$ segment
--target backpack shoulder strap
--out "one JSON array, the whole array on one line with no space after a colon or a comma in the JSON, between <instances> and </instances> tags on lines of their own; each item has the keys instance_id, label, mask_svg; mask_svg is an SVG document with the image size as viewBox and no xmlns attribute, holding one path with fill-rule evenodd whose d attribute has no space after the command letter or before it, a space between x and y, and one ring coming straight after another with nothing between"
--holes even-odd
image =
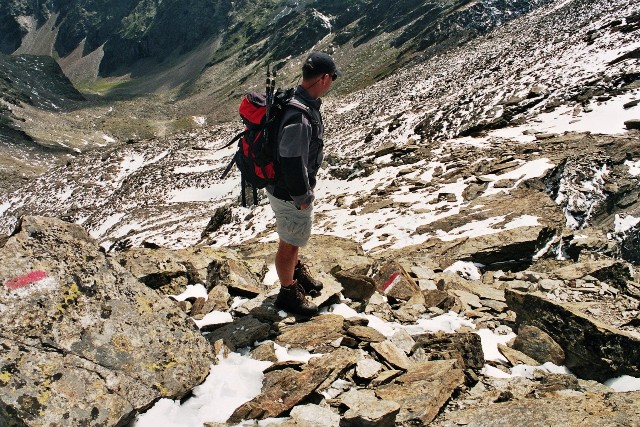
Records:
<instances>
[{"instance_id":1,"label":"backpack shoulder strap","mask_svg":"<svg viewBox=\"0 0 640 427\"><path fill-rule=\"evenodd\" d=\"M318 121L314 117L311 108L306 105L293 97L287 103L287 107L295 109L301 112L306 115L307 119L310 121L313 126L318 126Z\"/></svg>"}]
</instances>

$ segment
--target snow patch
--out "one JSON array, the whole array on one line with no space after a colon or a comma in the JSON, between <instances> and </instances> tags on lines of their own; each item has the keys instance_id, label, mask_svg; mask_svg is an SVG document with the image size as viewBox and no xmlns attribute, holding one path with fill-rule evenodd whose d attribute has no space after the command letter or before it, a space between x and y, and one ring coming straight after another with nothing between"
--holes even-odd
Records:
<instances>
[{"instance_id":1,"label":"snow patch","mask_svg":"<svg viewBox=\"0 0 640 427\"><path fill-rule=\"evenodd\" d=\"M632 176L639 176L640 174L640 161L630 161L628 160L623 163L629 168L629 174Z\"/></svg>"},{"instance_id":2,"label":"snow patch","mask_svg":"<svg viewBox=\"0 0 640 427\"><path fill-rule=\"evenodd\" d=\"M212 311L206 315L200 320L193 319L194 323L201 329L206 326L211 325L221 324L228 323L232 323L233 321L232 315L228 312Z\"/></svg>"},{"instance_id":3,"label":"snow patch","mask_svg":"<svg viewBox=\"0 0 640 427\"><path fill-rule=\"evenodd\" d=\"M89 230L90 234L94 239L98 239L104 235L110 228L117 224L127 215L123 212L117 213L109 216L97 230Z\"/></svg>"},{"instance_id":4,"label":"snow patch","mask_svg":"<svg viewBox=\"0 0 640 427\"><path fill-rule=\"evenodd\" d=\"M206 117L200 116L192 116L194 123L200 126L204 126L207 122Z\"/></svg>"},{"instance_id":5,"label":"snow patch","mask_svg":"<svg viewBox=\"0 0 640 427\"><path fill-rule=\"evenodd\" d=\"M264 377L263 370L271 366L271 362L258 361L237 353L231 353L225 358L220 358L218 365L211 365L210 374L202 385L193 388L193 397L181 405L179 400L161 399L147 412L139 416L133 424L134 427L154 427L159 426L186 427L201 426L206 422L225 423L237 408L261 393L262 383Z\"/></svg>"},{"instance_id":6,"label":"snow patch","mask_svg":"<svg viewBox=\"0 0 640 427\"><path fill-rule=\"evenodd\" d=\"M483 266L477 263L461 261L456 261L455 263L445 269L444 272L458 274L462 277L468 280L481 280L481 274L478 268Z\"/></svg>"},{"instance_id":7,"label":"snow patch","mask_svg":"<svg viewBox=\"0 0 640 427\"><path fill-rule=\"evenodd\" d=\"M197 166L188 166L178 167L174 168L174 173L181 174L185 174L198 173L207 172L215 169L218 167L215 165L201 165Z\"/></svg>"},{"instance_id":8,"label":"snow patch","mask_svg":"<svg viewBox=\"0 0 640 427\"><path fill-rule=\"evenodd\" d=\"M625 375L605 381L604 384L613 389L617 392L623 392L640 391L640 378L633 377Z\"/></svg>"},{"instance_id":9,"label":"snow patch","mask_svg":"<svg viewBox=\"0 0 640 427\"><path fill-rule=\"evenodd\" d=\"M178 295L168 295L177 301L184 301L190 298L203 298L208 299L208 292L203 284L198 284L194 285L187 285L186 290L182 293Z\"/></svg>"},{"instance_id":10,"label":"snow patch","mask_svg":"<svg viewBox=\"0 0 640 427\"><path fill-rule=\"evenodd\" d=\"M222 183L218 184L213 184L206 188L192 187L185 188L172 191L168 200L171 203L200 202L222 199L226 196L230 196L234 189L226 183Z\"/></svg>"},{"instance_id":11,"label":"snow patch","mask_svg":"<svg viewBox=\"0 0 640 427\"><path fill-rule=\"evenodd\" d=\"M615 233L624 233L629 230L636 226L640 222L640 218L637 218L630 215L623 215L615 214Z\"/></svg>"}]
</instances>

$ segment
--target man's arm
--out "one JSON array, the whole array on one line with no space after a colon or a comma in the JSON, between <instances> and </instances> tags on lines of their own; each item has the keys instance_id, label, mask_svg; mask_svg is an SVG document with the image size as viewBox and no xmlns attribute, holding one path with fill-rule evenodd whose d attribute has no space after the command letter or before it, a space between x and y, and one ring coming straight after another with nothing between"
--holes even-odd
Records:
<instances>
[{"instance_id":1,"label":"man's arm","mask_svg":"<svg viewBox=\"0 0 640 427\"><path fill-rule=\"evenodd\" d=\"M298 119L283 127L279 145L280 163L280 170L283 176L285 186L295 205L302 209L307 208L313 201L315 197L314 193L309 184L308 173L308 166L309 146L312 134L312 130L311 125L306 117L301 113Z\"/></svg>"}]
</instances>

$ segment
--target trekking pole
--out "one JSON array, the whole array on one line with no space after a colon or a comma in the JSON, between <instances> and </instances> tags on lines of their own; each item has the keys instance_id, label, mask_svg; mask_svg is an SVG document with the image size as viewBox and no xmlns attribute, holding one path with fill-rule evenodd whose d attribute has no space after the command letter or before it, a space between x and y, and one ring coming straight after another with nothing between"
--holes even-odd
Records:
<instances>
[{"instance_id":1,"label":"trekking pole","mask_svg":"<svg viewBox=\"0 0 640 427\"><path fill-rule=\"evenodd\" d=\"M267 123L268 123L270 116L270 95L271 79L270 64L267 64L267 75L265 89L266 114L265 118L266 122Z\"/></svg>"},{"instance_id":2,"label":"trekking pole","mask_svg":"<svg viewBox=\"0 0 640 427\"><path fill-rule=\"evenodd\" d=\"M275 88L277 73L277 71L275 67L272 70L273 78L271 79L270 92L270 104L272 105L273 103Z\"/></svg>"},{"instance_id":3,"label":"trekking pole","mask_svg":"<svg viewBox=\"0 0 640 427\"><path fill-rule=\"evenodd\" d=\"M246 198L246 181L244 176L242 174L241 176L241 195L242 207L247 207Z\"/></svg>"}]
</instances>

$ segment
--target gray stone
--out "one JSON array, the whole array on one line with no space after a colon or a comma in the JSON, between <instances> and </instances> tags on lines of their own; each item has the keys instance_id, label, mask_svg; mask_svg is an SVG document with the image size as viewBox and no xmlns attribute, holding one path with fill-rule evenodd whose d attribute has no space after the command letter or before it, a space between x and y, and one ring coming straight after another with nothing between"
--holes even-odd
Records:
<instances>
[{"instance_id":1,"label":"gray stone","mask_svg":"<svg viewBox=\"0 0 640 427\"><path fill-rule=\"evenodd\" d=\"M480 336L476 333L472 332L468 333L441 333L435 333L423 334L415 337L416 343L414 346L411 358L414 362L419 363L432 360L456 360L459 362L457 366L463 369L481 369L484 365L485 361Z\"/></svg>"},{"instance_id":2,"label":"gray stone","mask_svg":"<svg viewBox=\"0 0 640 427\"><path fill-rule=\"evenodd\" d=\"M388 341L378 343L372 343L371 347L381 358L392 366L407 371L413 364L413 363L404 352L390 342Z\"/></svg>"},{"instance_id":3,"label":"gray stone","mask_svg":"<svg viewBox=\"0 0 640 427\"><path fill-rule=\"evenodd\" d=\"M407 354L408 354L412 351L414 344L415 346L415 341L411 335L404 329L400 329L394 333L389 339L390 342L397 347Z\"/></svg>"},{"instance_id":4,"label":"gray stone","mask_svg":"<svg viewBox=\"0 0 640 427\"><path fill-rule=\"evenodd\" d=\"M360 357L357 351L342 348L318 358L314 358L299 372L290 369L288 375L282 376L272 383L259 395L237 408L226 422L235 424L245 419L261 419L281 416L315 391L322 391L327 388L341 375L356 364Z\"/></svg>"},{"instance_id":5,"label":"gray stone","mask_svg":"<svg viewBox=\"0 0 640 427\"><path fill-rule=\"evenodd\" d=\"M483 307L478 296L467 291L459 290L452 290L451 292L459 298L462 303L465 310Z\"/></svg>"},{"instance_id":6,"label":"gray stone","mask_svg":"<svg viewBox=\"0 0 640 427\"><path fill-rule=\"evenodd\" d=\"M640 129L640 119L632 119L634 120L629 120L624 122L625 127L629 130L636 129Z\"/></svg>"},{"instance_id":7,"label":"gray stone","mask_svg":"<svg viewBox=\"0 0 640 427\"><path fill-rule=\"evenodd\" d=\"M521 352L512 348L502 344L498 344L498 349L503 356L514 366L521 364L524 364L530 366L538 366L541 364L532 358Z\"/></svg>"},{"instance_id":8,"label":"gray stone","mask_svg":"<svg viewBox=\"0 0 640 427\"><path fill-rule=\"evenodd\" d=\"M421 290L415 281L409 276L401 265L394 261L376 262L373 267L374 272L373 279L375 281L378 292L400 301L408 301L415 295L421 294Z\"/></svg>"},{"instance_id":9,"label":"gray stone","mask_svg":"<svg viewBox=\"0 0 640 427\"><path fill-rule=\"evenodd\" d=\"M279 334L275 340L279 345L288 346L294 348L300 348L310 350L318 349L324 346L329 346L343 337L344 318L342 316L330 314L325 314L313 318L306 322L282 327Z\"/></svg>"},{"instance_id":10,"label":"gray stone","mask_svg":"<svg viewBox=\"0 0 640 427\"><path fill-rule=\"evenodd\" d=\"M207 300L204 305L202 309L202 314L207 314L213 311L227 311L230 307L229 302L231 297L226 286L220 285L214 287L209 291Z\"/></svg>"},{"instance_id":11,"label":"gray stone","mask_svg":"<svg viewBox=\"0 0 640 427\"><path fill-rule=\"evenodd\" d=\"M604 427L635 426L640 418L640 392L620 393L577 393L567 394L563 392L552 392L538 398L526 398L449 412L445 414L444 421L439 424L444 427L457 427L461 425L469 427L510 427L514 425L514 420L518 420L518 425L525 427L567 426L576 427Z\"/></svg>"},{"instance_id":12,"label":"gray stone","mask_svg":"<svg viewBox=\"0 0 640 427\"><path fill-rule=\"evenodd\" d=\"M375 377L383 368L382 364L372 359L367 359L359 360L356 366L356 375L363 379L369 380Z\"/></svg>"},{"instance_id":13,"label":"gray stone","mask_svg":"<svg viewBox=\"0 0 640 427\"><path fill-rule=\"evenodd\" d=\"M588 261L577 263L573 263L567 266L554 270L552 275L558 279L567 281L582 278L588 275L593 275L593 273L607 267L609 267L615 264L615 260L595 260L593 261Z\"/></svg>"},{"instance_id":14,"label":"gray stone","mask_svg":"<svg viewBox=\"0 0 640 427\"><path fill-rule=\"evenodd\" d=\"M536 327L524 324L521 324L518 330L518 334L513 343L513 348L531 357L541 363L551 362L559 366L564 365L565 354L561 346L552 339L548 334Z\"/></svg>"},{"instance_id":15,"label":"gray stone","mask_svg":"<svg viewBox=\"0 0 640 427\"><path fill-rule=\"evenodd\" d=\"M483 307L487 307L493 310L498 313L501 313L507 310L508 306L505 302L498 301L490 299L481 299L480 302L481 303Z\"/></svg>"},{"instance_id":16,"label":"gray stone","mask_svg":"<svg viewBox=\"0 0 640 427\"><path fill-rule=\"evenodd\" d=\"M366 326L352 326L347 329L347 334L361 341L366 342L381 342L386 340L386 337L376 329Z\"/></svg>"},{"instance_id":17,"label":"gray stone","mask_svg":"<svg viewBox=\"0 0 640 427\"><path fill-rule=\"evenodd\" d=\"M562 286L564 283L562 280L546 279L547 278L540 280L539 285L540 289L544 291L549 292L553 291L558 288Z\"/></svg>"},{"instance_id":18,"label":"gray stone","mask_svg":"<svg viewBox=\"0 0 640 427\"><path fill-rule=\"evenodd\" d=\"M338 282L342 285L344 296L355 301L367 301L376 290L376 285L374 280L365 274L369 270L369 266L364 266L362 267L358 267L348 270L342 270L334 273L334 276Z\"/></svg>"},{"instance_id":19,"label":"gray stone","mask_svg":"<svg viewBox=\"0 0 640 427\"><path fill-rule=\"evenodd\" d=\"M439 308L443 310L449 310L456 305L456 299L447 292L443 290L429 290L423 292L426 307L435 307Z\"/></svg>"},{"instance_id":20,"label":"gray stone","mask_svg":"<svg viewBox=\"0 0 640 427\"><path fill-rule=\"evenodd\" d=\"M250 354L252 358L257 360L274 362L274 363L278 361L275 351L275 346L273 342L269 342L262 344L252 350Z\"/></svg>"},{"instance_id":21,"label":"gray stone","mask_svg":"<svg viewBox=\"0 0 640 427\"><path fill-rule=\"evenodd\" d=\"M515 290L527 292L535 290L535 288L536 284L526 281L517 280L514 280L507 282L507 286L506 289L510 289Z\"/></svg>"},{"instance_id":22,"label":"gray stone","mask_svg":"<svg viewBox=\"0 0 640 427\"><path fill-rule=\"evenodd\" d=\"M394 427L396 417L400 409L400 405L396 402L378 399L373 390L358 390L352 389L341 397L342 404L349 408L344 414L341 422L341 426L366 427Z\"/></svg>"},{"instance_id":23,"label":"gray stone","mask_svg":"<svg viewBox=\"0 0 640 427\"><path fill-rule=\"evenodd\" d=\"M336 413L329 408L311 404L295 406L290 412L290 416L297 426L302 427L338 427L340 424L340 415Z\"/></svg>"},{"instance_id":24,"label":"gray stone","mask_svg":"<svg viewBox=\"0 0 640 427\"><path fill-rule=\"evenodd\" d=\"M217 329L208 336L209 341L212 343L218 340L222 340L230 349L234 351L241 348L252 346L254 342L265 340L268 336L270 328L269 324L260 321L252 316L246 316L236 320L232 323Z\"/></svg>"}]
</instances>

